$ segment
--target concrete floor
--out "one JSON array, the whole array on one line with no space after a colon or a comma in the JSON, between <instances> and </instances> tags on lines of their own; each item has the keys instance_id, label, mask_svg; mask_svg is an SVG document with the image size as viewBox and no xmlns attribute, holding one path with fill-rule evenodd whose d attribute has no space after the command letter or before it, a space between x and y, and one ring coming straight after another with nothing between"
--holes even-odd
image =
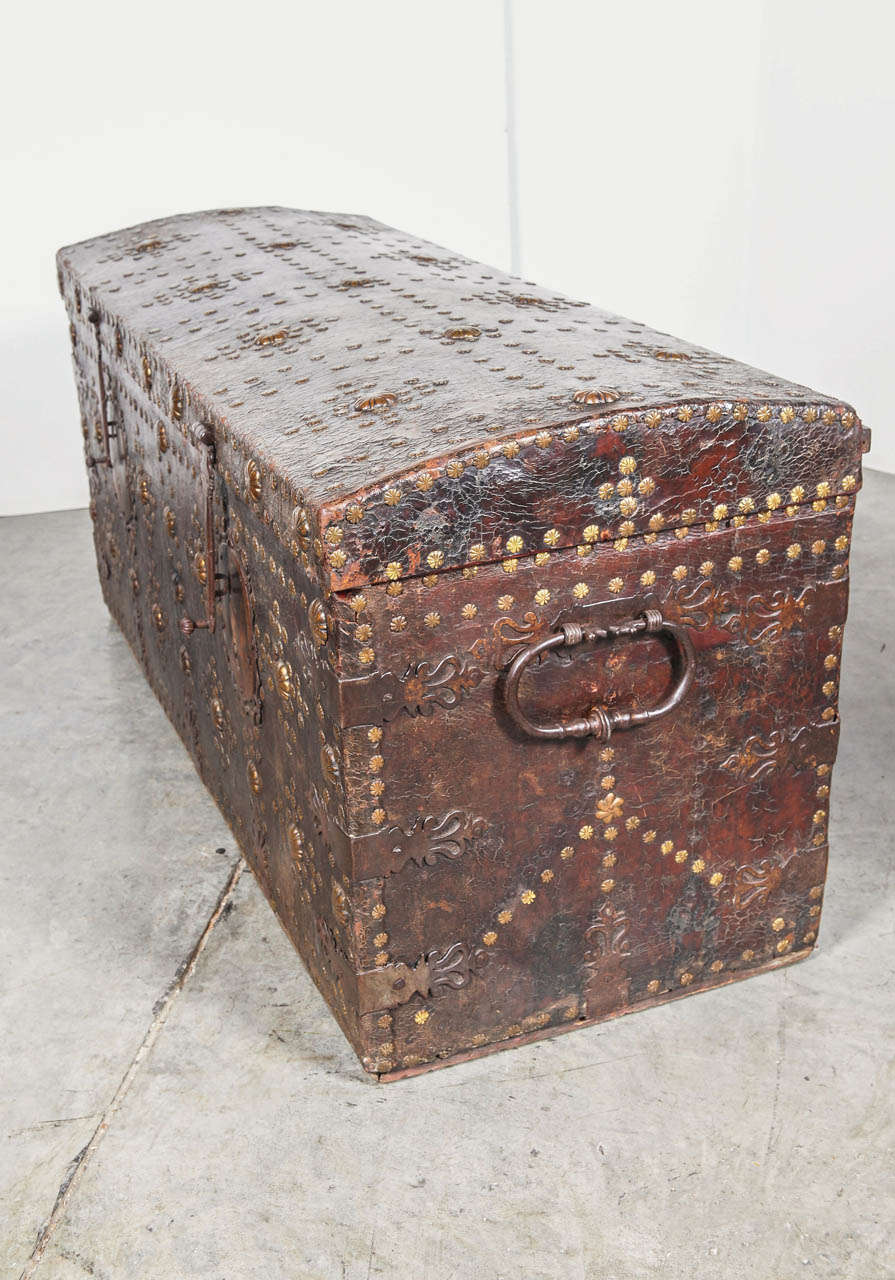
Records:
<instances>
[{"instance_id":1,"label":"concrete floor","mask_svg":"<svg viewBox=\"0 0 895 1280\"><path fill-rule=\"evenodd\" d=\"M2 894L0 1035L0 1271L4 1277L301 1280L617 1280L725 1278L870 1280L894 1276L891 1073L893 946L892 858L895 691L890 673L895 639L895 478L871 473L859 504L841 692L843 732L833 791L830 876L819 950L809 962L601 1026L386 1087L368 1082L236 853L233 841L100 601L86 512L6 519L0 525L6 580L2 618Z\"/></svg>"}]
</instances>

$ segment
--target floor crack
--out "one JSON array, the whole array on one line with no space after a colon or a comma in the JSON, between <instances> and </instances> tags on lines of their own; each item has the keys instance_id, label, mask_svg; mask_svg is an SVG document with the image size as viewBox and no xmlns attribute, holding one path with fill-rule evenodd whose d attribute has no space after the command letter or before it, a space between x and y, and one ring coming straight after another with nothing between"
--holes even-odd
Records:
<instances>
[{"instance_id":1,"label":"floor crack","mask_svg":"<svg viewBox=\"0 0 895 1280\"><path fill-rule=\"evenodd\" d=\"M36 1244L21 1274L20 1280L31 1280L88 1162L105 1134L113 1117L122 1104L143 1061L151 1050L175 1001L193 972L215 926L230 904L237 884L247 864L241 856L232 867L213 909L197 941L161 997L153 1006L151 1022L133 1058L89 1141L76 1155L68 1167L61 1183L51 1212L39 1234Z\"/></svg>"}]
</instances>

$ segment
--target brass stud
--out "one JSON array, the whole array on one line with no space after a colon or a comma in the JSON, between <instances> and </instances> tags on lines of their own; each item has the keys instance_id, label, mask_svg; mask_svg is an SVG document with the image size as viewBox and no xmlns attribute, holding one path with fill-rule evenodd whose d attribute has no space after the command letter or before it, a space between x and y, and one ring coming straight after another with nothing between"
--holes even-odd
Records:
<instances>
[{"instance_id":1,"label":"brass stud","mask_svg":"<svg viewBox=\"0 0 895 1280\"><path fill-rule=\"evenodd\" d=\"M308 612L309 623L313 639L318 647L326 643L328 636L328 625L324 607L320 599L314 599L309 607Z\"/></svg>"},{"instance_id":2,"label":"brass stud","mask_svg":"<svg viewBox=\"0 0 895 1280\"><path fill-rule=\"evenodd\" d=\"M354 402L354 409L358 412L364 412L377 411L389 408L397 403L397 396L390 392L384 392L367 397L361 397Z\"/></svg>"},{"instance_id":3,"label":"brass stud","mask_svg":"<svg viewBox=\"0 0 895 1280\"><path fill-rule=\"evenodd\" d=\"M287 701L291 698L294 691L293 686L293 678L291 666L288 662L282 661L277 664L276 671L276 682L278 691L282 699Z\"/></svg>"},{"instance_id":4,"label":"brass stud","mask_svg":"<svg viewBox=\"0 0 895 1280\"><path fill-rule=\"evenodd\" d=\"M619 392L602 389L587 389L574 392L572 398L575 403L579 404L590 405L616 402L620 397Z\"/></svg>"},{"instance_id":5,"label":"brass stud","mask_svg":"<svg viewBox=\"0 0 895 1280\"><path fill-rule=\"evenodd\" d=\"M262 476L260 468L258 464L255 460L251 459L246 463L245 472L246 484L249 497L256 502L260 499L262 490Z\"/></svg>"}]
</instances>

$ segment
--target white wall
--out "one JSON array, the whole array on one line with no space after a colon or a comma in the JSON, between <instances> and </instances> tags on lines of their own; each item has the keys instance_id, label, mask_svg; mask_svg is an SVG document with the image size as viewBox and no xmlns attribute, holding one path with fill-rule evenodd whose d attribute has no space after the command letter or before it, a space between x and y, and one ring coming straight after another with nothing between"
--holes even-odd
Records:
<instances>
[{"instance_id":1,"label":"white wall","mask_svg":"<svg viewBox=\"0 0 895 1280\"><path fill-rule=\"evenodd\" d=\"M525 275L853 402L875 435L870 465L895 471L895 434L891 419L895 293L895 80L891 68L895 31L895 8L884 0L755 0L737 5L710 0L552 5L549 10L538 0L515 0L514 32L521 260Z\"/></svg>"},{"instance_id":2,"label":"white wall","mask_svg":"<svg viewBox=\"0 0 895 1280\"><path fill-rule=\"evenodd\" d=\"M86 505L87 493L64 314L56 289L54 254L60 245L163 214L219 206L277 203L300 207L364 212L508 267L504 95L503 13L500 4L455 0L445 12L415 0L383 3L299 3L294 0L265 0L258 4L156 0L148 6L121 0L84 0L69 6L17 5L4 19L18 25L0 86L0 112L5 172L17 175L4 200L0 258L6 288L0 315L0 440L0 513Z\"/></svg>"},{"instance_id":3,"label":"white wall","mask_svg":"<svg viewBox=\"0 0 895 1280\"><path fill-rule=\"evenodd\" d=\"M895 105L887 63L894 34L887 5L855 0L846 8L819 0L756 0L736 6L701 1L511 0L509 24L500 0L304 3L269 0L257 7L158 0L151 8L91 0L74 7L14 9L1 95L4 170L9 176L0 253L5 288L0 309L0 513L83 505L86 492L64 317L55 289L54 251L60 244L173 211L245 203L277 203L365 212L504 267L517 260L525 275L853 400L875 431L874 465L895 469L895 437L884 417L892 336ZM515 90L508 179L506 67L509 56Z\"/></svg>"}]
</instances>

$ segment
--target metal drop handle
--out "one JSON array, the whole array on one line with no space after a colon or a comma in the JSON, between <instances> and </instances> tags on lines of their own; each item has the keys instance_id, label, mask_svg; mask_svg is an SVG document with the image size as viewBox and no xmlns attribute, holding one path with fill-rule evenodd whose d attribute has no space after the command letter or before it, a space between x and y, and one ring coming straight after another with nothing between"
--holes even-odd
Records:
<instances>
[{"instance_id":1,"label":"metal drop handle","mask_svg":"<svg viewBox=\"0 0 895 1280\"><path fill-rule=\"evenodd\" d=\"M658 610L648 609L638 616L603 628L567 622L561 624L560 630L524 648L514 659L505 676L504 699L506 710L515 724L529 736L541 740L593 737L606 742L613 731L625 730L660 719L680 704L694 681L695 651L687 629L664 619ZM519 700L519 684L524 671L542 654L561 647L572 648L583 643L593 643L639 635L666 635L674 645L678 675L672 689L662 701L653 707L641 710L621 710L600 705L591 708L585 716L552 724L539 724L530 719L522 709Z\"/></svg>"}]
</instances>

